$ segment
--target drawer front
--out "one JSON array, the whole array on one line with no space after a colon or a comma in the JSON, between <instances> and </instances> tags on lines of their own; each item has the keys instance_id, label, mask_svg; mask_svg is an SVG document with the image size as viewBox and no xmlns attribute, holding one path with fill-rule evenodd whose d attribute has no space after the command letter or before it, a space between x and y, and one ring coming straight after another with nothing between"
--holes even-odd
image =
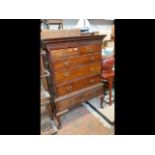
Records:
<instances>
[{"instance_id":1,"label":"drawer front","mask_svg":"<svg viewBox=\"0 0 155 155\"><path fill-rule=\"evenodd\" d=\"M68 58L72 58L85 55L97 53L101 52L101 44L93 44L84 46L79 47L71 48L64 49L54 50L50 52L50 54L52 57L53 61L57 61L62 60Z\"/></svg>"},{"instance_id":2,"label":"drawer front","mask_svg":"<svg viewBox=\"0 0 155 155\"><path fill-rule=\"evenodd\" d=\"M56 105L57 112L60 112L70 108L75 105L79 104L86 101L98 96L102 95L103 93L103 86L99 86L101 87L91 89L91 90L86 91L77 95L61 101L57 102Z\"/></svg>"},{"instance_id":3,"label":"drawer front","mask_svg":"<svg viewBox=\"0 0 155 155\"><path fill-rule=\"evenodd\" d=\"M87 65L82 65L75 68L71 70L59 72L55 72L55 80L56 84L58 84L62 83L76 79L77 79L90 76L92 75L96 75L101 73L101 64L99 61L98 63L94 63Z\"/></svg>"},{"instance_id":4,"label":"drawer front","mask_svg":"<svg viewBox=\"0 0 155 155\"><path fill-rule=\"evenodd\" d=\"M101 54L94 54L92 55L88 55L80 57L76 57L68 59L67 59L60 61L54 62L53 65L55 71L59 71L65 69L69 69L81 64L86 64L94 62L98 62L101 61Z\"/></svg>"},{"instance_id":5,"label":"drawer front","mask_svg":"<svg viewBox=\"0 0 155 155\"><path fill-rule=\"evenodd\" d=\"M76 95L78 96L71 97L67 99L56 103L56 106L57 112L60 112L72 107L73 106L80 103L84 102L84 98L82 96Z\"/></svg>"},{"instance_id":6,"label":"drawer front","mask_svg":"<svg viewBox=\"0 0 155 155\"><path fill-rule=\"evenodd\" d=\"M79 48L66 48L68 49L63 49L55 50L51 51L50 54L52 57L53 61L56 61L61 60L66 58L77 57L75 56L80 56Z\"/></svg>"},{"instance_id":7,"label":"drawer front","mask_svg":"<svg viewBox=\"0 0 155 155\"><path fill-rule=\"evenodd\" d=\"M102 44L90 44L92 45L82 46L80 48L80 54L82 55L89 54L100 53L102 48L101 45Z\"/></svg>"},{"instance_id":8,"label":"drawer front","mask_svg":"<svg viewBox=\"0 0 155 155\"><path fill-rule=\"evenodd\" d=\"M79 90L83 88L87 88L86 87L94 85L101 82L101 78L100 75L97 75L93 76L86 78L78 80L74 82L71 82L66 84L60 85L56 87L58 96L62 96L75 91Z\"/></svg>"}]
</instances>

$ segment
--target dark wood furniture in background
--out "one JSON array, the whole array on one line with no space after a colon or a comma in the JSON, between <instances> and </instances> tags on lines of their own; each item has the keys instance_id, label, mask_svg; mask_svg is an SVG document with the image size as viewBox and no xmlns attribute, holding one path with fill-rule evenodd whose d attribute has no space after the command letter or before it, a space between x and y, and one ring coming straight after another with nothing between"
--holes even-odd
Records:
<instances>
[{"instance_id":1,"label":"dark wood furniture in background","mask_svg":"<svg viewBox=\"0 0 155 155\"><path fill-rule=\"evenodd\" d=\"M56 107L56 116L58 117L59 121L58 127L61 128L61 124L60 117L63 112L64 111L73 107L73 106L94 98L98 96L103 96L103 85L101 81L101 47L102 41L105 35L100 36L83 36L73 37L46 39L42 40L42 48L47 51L48 56L48 60L51 72L51 93L53 101Z\"/></svg>"},{"instance_id":2,"label":"dark wood furniture in background","mask_svg":"<svg viewBox=\"0 0 155 155\"><path fill-rule=\"evenodd\" d=\"M45 135L54 134L57 132L57 129L54 123L53 118L54 113L53 112L53 107L51 103L51 97L48 91L47 79L46 79L49 74L47 70L45 70L44 65L43 56L45 53L44 54L42 50L41 54L40 59L41 64L40 66L41 74L40 72L41 84L41 96L40 100L41 112L40 110L41 114L41 134L47 134Z\"/></svg>"},{"instance_id":3,"label":"dark wood furniture in background","mask_svg":"<svg viewBox=\"0 0 155 155\"><path fill-rule=\"evenodd\" d=\"M106 85L106 83L109 91L109 105L113 104L112 103L112 92L114 77L114 69L113 71L114 63L114 56L109 56L111 57L103 57L102 60L102 79L105 85L104 84L104 88ZM103 104L102 103L104 102L101 102L101 108L103 108Z\"/></svg>"}]
</instances>

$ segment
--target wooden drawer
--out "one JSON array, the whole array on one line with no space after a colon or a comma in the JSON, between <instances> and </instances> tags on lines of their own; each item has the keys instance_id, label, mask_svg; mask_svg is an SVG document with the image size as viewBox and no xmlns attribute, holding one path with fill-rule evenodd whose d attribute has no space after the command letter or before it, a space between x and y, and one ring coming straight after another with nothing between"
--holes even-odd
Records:
<instances>
[{"instance_id":1,"label":"wooden drawer","mask_svg":"<svg viewBox=\"0 0 155 155\"><path fill-rule=\"evenodd\" d=\"M73 80L78 79L83 77L87 77L92 75L96 75L101 73L101 64L99 61L98 63L94 63L87 65L82 65L70 70L66 71L55 72L55 80L56 84L58 84Z\"/></svg>"},{"instance_id":2,"label":"wooden drawer","mask_svg":"<svg viewBox=\"0 0 155 155\"><path fill-rule=\"evenodd\" d=\"M103 93L103 85L102 84L98 85L98 86L85 91L77 94L78 95L73 96L61 101L57 102L56 105L57 112L60 112L70 108L75 105L78 104L79 104L86 101L98 96L102 95Z\"/></svg>"},{"instance_id":3,"label":"wooden drawer","mask_svg":"<svg viewBox=\"0 0 155 155\"><path fill-rule=\"evenodd\" d=\"M86 87L94 85L101 82L101 78L100 75L97 75L93 76L86 78L71 82L66 84L60 85L56 87L58 96L65 95L72 92L79 90L83 88L87 88Z\"/></svg>"},{"instance_id":4,"label":"wooden drawer","mask_svg":"<svg viewBox=\"0 0 155 155\"><path fill-rule=\"evenodd\" d=\"M93 44L91 45L83 46L79 47L71 48L64 49L54 50L50 52L50 54L52 57L53 61L58 61L63 59L76 57L84 55L92 54L101 52L101 44Z\"/></svg>"},{"instance_id":5,"label":"wooden drawer","mask_svg":"<svg viewBox=\"0 0 155 155\"><path fill-rule=\"evenodd\" d=\"M102 48L101 45L102 44L90 44L92 45L82 46L80 48L80 53L81 55L90 54L99 53L102 54L100 53Z\"/></svg>"},{"instance_id":6,"label":"wooden drawer","mask_svg":"<svg viewBox=\"0 0 155 155\"><path fill-rule=\"evenodd\" d=\"M55 50L51 51L50 54L53 60L54 61L61 60L67 58L79 56L80 54L79 50L81 49L78 48L66 48L68 49L63 49Z\"/></svg>"},{"instance_id":7,"label":"wooden drawer","mask_svg":"<svg viewBox=\"0 0 155 155\"><path fill-rule=\"evenodd\" d=\"M55 71L59 71L65 69L69 69L75 66L82 64L86 64L94 62L100 62L101 60L101 54L92 54L94 55L89 55L71 58L69 59L65 59L62 61L58 61L53 64L53 67Z\"/></svg>"}]
</instances>

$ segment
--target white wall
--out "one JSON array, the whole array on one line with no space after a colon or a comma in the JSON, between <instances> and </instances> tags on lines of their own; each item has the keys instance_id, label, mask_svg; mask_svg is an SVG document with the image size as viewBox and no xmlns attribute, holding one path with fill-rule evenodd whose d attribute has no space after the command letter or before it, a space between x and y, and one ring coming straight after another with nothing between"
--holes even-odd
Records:
<instances>
[{"instance_id":1,"label":"white wall","mask_svg":"<svg viewBox=\"0 0 155 155\"><path fill-rule=\"evenodd\" d=\"M90 27L91 31L98 31L108 33L106 32L111 32L111 27L113 23L113 20L97 19L88 19L89 23L90 23ZM64 29L72 29L76 28L77 22L78 24L79 19L63 19L63 25ZM54 25L50 26L50 29L58 29L58 26L57 25Z\"/></svg>"}]
</instances>

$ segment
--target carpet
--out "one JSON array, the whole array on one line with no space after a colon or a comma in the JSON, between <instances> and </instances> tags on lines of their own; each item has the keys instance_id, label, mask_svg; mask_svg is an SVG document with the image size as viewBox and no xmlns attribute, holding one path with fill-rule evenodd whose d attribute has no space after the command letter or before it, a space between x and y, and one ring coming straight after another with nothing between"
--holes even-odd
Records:
<instances>
[{"instance_id":1,"label":"carpet","mask_svg":"<svg viewBox=\"0 0 155 155\"><path fill-rule=\"evenodd\" d=\"M103 108L104 106L103 110L100 106L100 99L99 98L95 98L91 100L89 100L89 103L94 107L108 119L111 124L114 124L115 119L115 115L114 111L115 109L115 105L113 101L113 103L110 107L105 101L103 104ZM104 97L107 98L109 97Z\"/></svg>"},{"instance_id":2,"label":"carpet","mask_svg":"<svg viewBox=\"0 0 155 155\"><path fill-rule=\"evenodd\" d=\"M104 126L104 124L96 117L83 105L79 105L77 106L68 112L64 114L63 115L61 118L62 125L62 129L58 130L57 134L55 135L106 135L113 134L113 129L110 129Z\"/></svg>"}]
</instances>

